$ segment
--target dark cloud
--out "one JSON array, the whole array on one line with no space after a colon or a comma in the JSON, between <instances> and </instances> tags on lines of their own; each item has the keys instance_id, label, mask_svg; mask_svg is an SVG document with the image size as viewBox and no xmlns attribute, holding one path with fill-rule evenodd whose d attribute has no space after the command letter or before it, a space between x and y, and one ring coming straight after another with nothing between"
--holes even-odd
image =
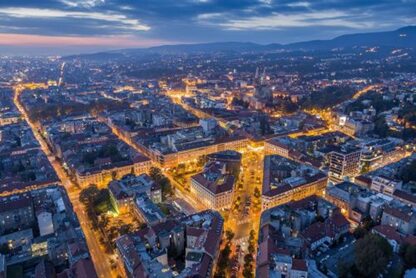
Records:
<instances>
[{"instance_id":1,"label":"dark cloud","mask_svg":"<svg viewBox=\"0 0 416 278\"><path fill-rule=\"evenodd\" d=\"M416 24L416 0L368 0L364 1L354 0L323 0L311 1L301 0L297 1L281 0L85 0L22 0L0 1L0 33L64 36L109 36L126 35L147 39L177 42L247 41L266 43L273 42L283 43L304 40L329 38L344 33L385 30L393 29L407 25Z\"/></svg>"}]
</instances>

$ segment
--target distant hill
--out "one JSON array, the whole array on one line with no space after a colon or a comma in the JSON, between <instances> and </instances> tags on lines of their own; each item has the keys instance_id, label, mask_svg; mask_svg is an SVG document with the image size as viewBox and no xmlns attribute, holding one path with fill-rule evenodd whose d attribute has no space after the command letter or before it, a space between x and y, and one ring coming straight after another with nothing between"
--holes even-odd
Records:
<instances>
[{"instance_id":1,"label":"distant hill","mask_svg":"<svg viewBox=\"0 0 416 278\"><path fill-rule=\"evenodd\" d=\"M154 54L169 55L189 53L190 54L201 53L228 52L233 53L279 51L291 51L302 50L306 51L323 50L330 50L336 48L348 49L356 47L376 47L374 46L393 48L416 48L416 26L408 26L393 31L351 34L344 35L328 40L317 40L293 43L289 44L272 44L264 45L248 42L223 42L211 43L189 44L167 45L147 48L131 49L125 49L89 54L74 55L65 57L66 59L80 58L96 60L114 58L119 58Z\"/></svg>"},{"instance_id":2,"label":"distant hill","mask_svg":"<svg viewBox=\"0 0 416 278\"><path fill-rule=\"evenodd\" d=\"M371 47L375 46L388 47L399 47L412 48L416 47L416 26L408 26L392 31L383 32L365 33L343 35L330 40L318 40L294 43L283 46L288 49L323 50L327 50L335 48L349 48L358 46L367 46Z\"/></svg>"},{"instance_id":3,"label":"distant hill","mask_svg":"<svg viewBox=\"0 0 416 278\"><path fill-rule=\"evenodd\" d=\"M262 46L258 44L254 43L246 42L220 42L218 43L212 43L190 44L168 45L153 47L145 49L145 51L159 53L163 54L178 53L195 53L202 52L200 53L221 52L229 52L227 51L236 52L243 52L252 51ZM143 52L143 49L138 50Z\"/></svg>"}]
</instances>

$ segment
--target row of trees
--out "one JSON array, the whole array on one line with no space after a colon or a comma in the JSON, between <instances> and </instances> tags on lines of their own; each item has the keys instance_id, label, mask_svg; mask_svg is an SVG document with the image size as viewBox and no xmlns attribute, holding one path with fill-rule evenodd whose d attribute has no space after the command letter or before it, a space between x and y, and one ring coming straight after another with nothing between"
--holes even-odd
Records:
<instances>
[{"instance_id":1,"label":"row of trees","mask_svg":"<svg viewBox=\"0 0 416 278\"><path fill-rule=\"evenodd\" d=\"M254 195L253 193L254 199L253 205L254 203L254 208L257 210L259 210L261 205L261 193L259 188L257 187L255 187L254 190Z\"/></svg>"},{"instance_id":2,"label":"row of trees","mask_svg":"<svg viewBox=\"0 0 416 278\"><path fill-rule=\"evenodd\" d=\"M94 101L88 104L84 104L76 102L56 103L51 103L34 107L31 108L28 112L31 119L38 121L44 119L55 119L62 116L83 114L90 113L95 115L105 110L121 110L129 108L128 103L105 99Z\"/></svg>"},{"instance_id":3,"label":"row of trees","mask_svg":"<svg viewBox=\"0 0 416 278\"><path fill-rule=\"evenodd\" d=\"M330 108L349 99L354 95L355 91L351 87L347 86L330 86L320 91L312 92L309 97L301 101L300 104L302 108L311 109L315 108L316 109L321 109Z\"/></svg>"},{"instance_id":4,"label":"row of trees","mask_svg":"<svg viewBox=\"0 0 416 278\"><path fill-rule=\"evenodd\" d=\"M224 248L220 251L220 254L218 260L216 271L214 277L219 278L223 278L227 277L226 272L226 271L230 266L231 245L232 239L234 238L234 234L232 231L228 230L225 232L225 236L226 240Z\"/></svg>"},{"instance_id":5,"label":"row of trees","mask_svg":"<svg viewBox=\"0 0 416 278\"><path fill-rule=\"evenodd\" d=\"M254 277L254 266L255 244L255 232L256 231L252 230L250 232L248 246L248 253L244 256L244 260L243 277L247 278L251 278Z\"/></svg>"},{"instance_id":6,"label":"row of trees","mask_svg":"<svg viewBox=\"0 0 416 278\"><path fill-rule=\"evenodd\" d=\"M225 233L225 237L226 241L224 247L221 251L219 257L216 270L214 277L219 278L228 277L226 273L227 269L229 269L230 265L231 245L232 240L234 237L234 233L228 229ZM254 277L254 266L255 244L255 234L254 229L250 231L248 246L248 253L244 256L243 277L250 278Z\"/></svg>"}]
</instances>

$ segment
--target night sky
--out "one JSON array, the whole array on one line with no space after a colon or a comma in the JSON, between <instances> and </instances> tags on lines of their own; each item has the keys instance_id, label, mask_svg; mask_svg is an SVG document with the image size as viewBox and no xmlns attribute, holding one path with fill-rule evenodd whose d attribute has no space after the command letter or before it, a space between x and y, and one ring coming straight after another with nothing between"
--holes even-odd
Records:
<instances>
[{"instance_id":1,"label":"night sky","mask_svg":"<svg viewBox=\"0 0 416 278\"><path fill-rule=\"evenodd\" d=\"M328 39L342 34L391 30L416 23L416 0L368 0L364 1L350 0L308 1L264 0L93 0L0 0L0 54L59 54L88 52L122 48L143 47L165 44L234 41L265 43L285 43L315 39Z\"/></svg>"}]
</instances>

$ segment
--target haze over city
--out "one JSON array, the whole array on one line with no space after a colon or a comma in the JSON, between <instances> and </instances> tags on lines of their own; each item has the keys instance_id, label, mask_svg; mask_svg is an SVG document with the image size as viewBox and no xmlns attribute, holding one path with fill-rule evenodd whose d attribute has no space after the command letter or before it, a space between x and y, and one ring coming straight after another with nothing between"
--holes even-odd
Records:
<instances>
[{"instance_id":1,"label":"haze over city","mask_svg":"<svg viewBox=\"0 0 416 278\"><path fill-rule=\"evenodd\" d=\"M197 0L34 0L0 1L0 278L269 278L289 278L416 277L416 4L414 0L382 1Z\"/></svg>"}]
</instances>

